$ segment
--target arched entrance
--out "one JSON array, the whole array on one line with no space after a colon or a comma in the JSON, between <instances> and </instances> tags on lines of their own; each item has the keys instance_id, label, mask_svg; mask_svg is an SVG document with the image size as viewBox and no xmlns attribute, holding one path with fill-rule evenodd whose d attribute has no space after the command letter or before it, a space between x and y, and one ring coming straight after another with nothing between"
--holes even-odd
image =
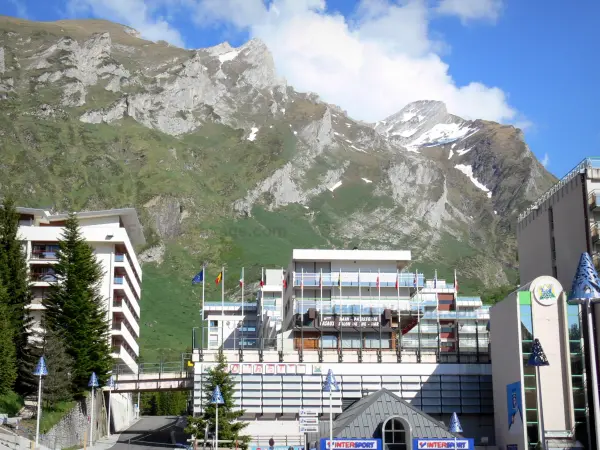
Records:
<instances>
[{"instance_id":1,"label":"arched entrance","mask_svg":"<svg viewBox=\"0 0 600 450\"><path fill-rule=\"evenodd\" d=\"M383 450L412 450L411 439L411 433L410 424L403 418L399 416L392 416L383 423L382 430L382 438Z\"/></svg>"}]
</instances>

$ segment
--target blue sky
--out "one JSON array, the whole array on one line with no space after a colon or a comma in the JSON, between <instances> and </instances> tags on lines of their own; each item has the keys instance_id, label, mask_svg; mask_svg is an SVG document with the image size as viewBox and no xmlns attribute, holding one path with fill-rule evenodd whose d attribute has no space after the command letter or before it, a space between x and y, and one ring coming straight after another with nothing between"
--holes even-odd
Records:
<instances>
[{"instance_id":1,"label":"blue sky","mask_svg":"<svg viewBox=\"0 0 600 450\"><path fill-rule=\"evenodd\" d=\"M371 121L382 119L414 100L431 98L445 101L450 111L467 118L485 118L524 127L527 141L533 151L552 173L560 177L587 155L600 155L600 60L597 56L600 42L600 1L584 0L573 3L555 0L266 0L118 0L6 0L0 3L0 14L45 21L89 17L105 18L132 26L149 39L164 39L174 44L192 48L214 45L226 40L236 47L254 36L263 39L272 52L278 72L299 90L317 92L324 100L340 105L356 118Z\"/></svg>"}]
</instances>

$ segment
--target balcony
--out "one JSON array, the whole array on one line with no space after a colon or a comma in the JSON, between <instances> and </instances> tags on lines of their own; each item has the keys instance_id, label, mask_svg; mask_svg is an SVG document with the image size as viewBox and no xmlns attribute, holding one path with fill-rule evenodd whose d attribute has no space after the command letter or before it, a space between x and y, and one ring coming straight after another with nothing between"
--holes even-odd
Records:
<instances>
[{"instance_id":1,"label":"balcony","mask_svg":"<svg viewBox=\"0 0 600 450\"><path fill-rule=\"evenodd\" d=\"M45 308L43 305L43 298L39 297L34 297L36 298L33 298L30 304L26 306L27 309L32 310L45 310Z\"/></svg>"},{"instance_id":2,"label":"balcony","mask_svg":"<svg viewBox=\"0 0 600 450\"><path fill-rule=\"evenodd\" d=\"M37 268L38 269L30 271L30 278L32 283L57 283L58 279L54 272L51 268L45 268L41 269Z\"/></svg>"},{"instance_id":3,"label":"balcony","mask_svg":"<svg viewBox=\"0 0 600 450\"><path fill-rule=\"evenodd\" d=\"M56 261L58 260L58 256L56 252L56 251L37 250L33 250L30 255L30 259L36 261L42 260L43 261Z\"/></svg>"},{"instance_id":4,"label":"balcony","mask_svg":"<svg viewBox=\"0 0 600 450\"><path fill-rule=\"evenodd\" d=\"M297 298L295 300L295 313L302 314L306 312L310 309L314 309L320 311L324 314L357 315L380 315L387 309L394 311L404 311L408 314L411 311L416 311L420 309L416 306L412 308L410 300L404 299L389 301L384 300L378 301L377 299L352 297L337 297L334 299L316 299L312 298L302 300Z\"/></svg>"},{"instance_id":5,"label":"balcony","mask_svg":"<svg viewBox=\"0 0 600 450\"><path fill-rule=\"evenodd\" d=\"M130 306L135 313L138 318L140 315L140 309L138 301L132 290L129 282L126 276L115 276L113 279L113 289L121 293L114 295L119 297L123 296L123 291Z\"/></svg>"},{"instance_id":6,"label":"balcony","mask_svg":"<svg viewBox=\"0 0 600 450\"><path fill-rule=\"evenodd\" d=\"M138 366L135 361L135 357L130 354L124 345L117 345L113 346L111 355L113 359L117 360L117 364L124 364L130 369L131 373L138 373Z\"/></svg>"},{"instance_id":7,"label":"balcony","mask_svg":"<svg viewBox=\"0 0 600 450\"><path fill-rule=\"evenodd\" d=\"M135 336L139 337L140 333L139 323L129 307L127 301L123 299L115 299L113 302L113 306L112 310L113 314L122 314L125 318L131 327L132 331Z\"/></svg>"},{"instance_id":8,"label":"balcony","mask_svg":"<svg viewBox=\"0 0 600 450\"><path fill-rule=\"evenodd\" d=\"M600 237L600 233L599 224L597 223L595 223L591 225L590 229L592 241L594 243L598 242L598 241Z\"/></svg>"},{"instance_id":9,"label":"balcony","mask_svg":"<svg viewBox=\"0 0 600 450\"><path fill-rule=\"evenodd\" d=\"M588 199L588 205L591 211L596 211L600 209L600 191L593 191L589 194Z\"/></svg>"},{"instance_id":10,"label":"balcony","mask_svg":"<svg viewBox=\"0 0 600 450\"><path fill-rule=\"evenodd\" d=\"M136 273L132 267L131 261L127 254L123 253L116 253L114 257L115 268L121 273L115 275L115 277L125 277L125 282L128 282L131 288L136 294L137 298L141 298L141 282ZM125 273L123 275L123 268Z\"/></svg>"},{"instance_id":11,"label":"balcony","mask_svg":"<svg viewBox=\"0 0 600 450\"><path fill-rule=\"evenodd\" d=\"M377 280L379 277L379 286L395 288L398 281L399 287L415 287L415 274L406 272L398 273L358 272L341 272L322 273L294 272L293 279L295 287L337 287L341 284L342 287L377 287ZM421 287L425 286L425 279L423 274L418 274L416 282L416 286Z\"/></svg>"},{"instance_id":12,"label":"balcony","mask_svg":"<svg viewBox=\"0 0 600 450\"><path fill-rule=\"evenodd\" d=\"M133 352L137 355L139 355L139 346L132 334L133 331L129 329L131 328L124 322L118 323L113 323L111 332L113 336L119 336L123 338L127 343Z\"/></svg>"}]
</instances>

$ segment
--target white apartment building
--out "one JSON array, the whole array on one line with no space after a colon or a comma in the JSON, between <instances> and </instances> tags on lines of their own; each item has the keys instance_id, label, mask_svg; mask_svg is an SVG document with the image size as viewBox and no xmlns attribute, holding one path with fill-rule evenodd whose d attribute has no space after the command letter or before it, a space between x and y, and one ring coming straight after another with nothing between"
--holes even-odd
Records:
<instances>
[{"instance_id":1,"label":"white apartment building","mask_svg":"<svg viewBox=\"0 0 600 450\"><path fill-rule=\"evenodd\" d=\"M138 369L136 361L139 355L140 307L142 271L133 247L145 244L145 237L135 209L131 208L120 209L77 213L82 235L93 248L94 252L104 271L100 292L106 302L107 319L111 325L111 335L112 355L122 371L127 368L135 374ZM64 230L64 224L68 214L53 214L42 209L20 208L16 208L20 215L19 234L25 245L33 290L33 300L29 307L29 311L34 323L34 327L39 328L44 309L41 301L48 293L49 286L56 280L53 268L57 261L56 251Z\"/></svg>"}]
</instances>

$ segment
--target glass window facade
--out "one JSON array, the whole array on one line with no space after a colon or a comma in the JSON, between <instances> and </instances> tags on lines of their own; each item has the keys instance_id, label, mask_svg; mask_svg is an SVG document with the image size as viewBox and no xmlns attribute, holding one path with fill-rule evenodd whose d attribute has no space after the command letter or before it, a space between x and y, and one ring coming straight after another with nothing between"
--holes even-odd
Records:
<instances>
[{"instance_id":1,"label":"glass window facade","mask_svg":"<svg viewBox=\"0 0 600 450\"><path fill-rule=\"evenodd\" d=\"M521 326L521 331L524 377L523 383L524 391L524 403L528 445L528 449L536 449L539 438L538 428L539 426L538 418L537 385L536 372L534 367L526 366L531 354L533 339L533 324L532 319L531 296L530 292L519 292L519 302Z\"/></svg>"},{"instance_id":2,"label":"glass window facade","mask_svg":"<svg viewBox=\"0 0 600 450\"><path fill-rule=\"evenodd\" d=\"M575 436L581 442L587 442L588 418L586 413L587 409L586 393L585 388L585 368L582 339L580 305L567 305L567 321L569 340L570 359L571 371L575 425Z\"/></svg>"}]
</instances>

